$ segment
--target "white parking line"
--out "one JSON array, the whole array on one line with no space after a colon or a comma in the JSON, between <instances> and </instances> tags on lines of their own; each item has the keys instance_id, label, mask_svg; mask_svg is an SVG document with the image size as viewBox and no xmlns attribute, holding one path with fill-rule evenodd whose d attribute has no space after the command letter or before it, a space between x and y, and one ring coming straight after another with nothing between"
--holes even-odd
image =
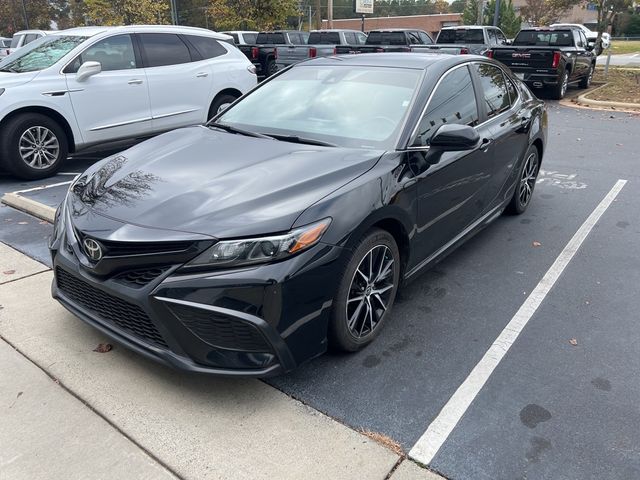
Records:
<instances>
[{"instance_id":1,"label":"white parking line","mask_svg":"<svg viewBox=\"0 0 640 480\"><path fill-rule=\"evenodd\" d=\"M479 362L445 405L409 453L409 457L425 465L431 462L491 375L556 282L587 236L627 182L626 180L619 180L580 227L532 292Z\"/></svg>"},{"instance_id":2,"label":"white parking line","mask_svg":"<svg viewBox=\"0 0 640 480\"><path fill-rule=\"evenodd\" d=\"M42 190L54 187L71 184L73 181L72 179L71 181L61 182L53 184L46 185L42 185L40 186L27 189L21 190L14 192L12 192L17 194L24 193L35 191Z\"/></svg>"}]
</instances>

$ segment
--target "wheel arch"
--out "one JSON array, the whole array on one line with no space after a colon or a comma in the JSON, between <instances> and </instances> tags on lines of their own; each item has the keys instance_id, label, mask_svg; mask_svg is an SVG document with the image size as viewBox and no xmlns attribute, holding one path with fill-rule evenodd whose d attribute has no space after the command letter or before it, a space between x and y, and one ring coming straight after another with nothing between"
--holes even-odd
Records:
<instances>
[{"instance_id":1,"label":"wheel arch","mask_svg":"<svg viewBox=\"0 0 640 480\"><path fill-rule=\"evenodd\" d=\"M22 107L15 110L6 115L0 122L0 130L2 130L3 126L9 121L19 115L27 113L38 113L47 116L58 123L63 130L64 130L68 145L69 153L72 153L76 151L76 144L72 128L64 116L55 110L48 107L38 106L30 106L26 107Z\"/></svg>"}]
</instances>

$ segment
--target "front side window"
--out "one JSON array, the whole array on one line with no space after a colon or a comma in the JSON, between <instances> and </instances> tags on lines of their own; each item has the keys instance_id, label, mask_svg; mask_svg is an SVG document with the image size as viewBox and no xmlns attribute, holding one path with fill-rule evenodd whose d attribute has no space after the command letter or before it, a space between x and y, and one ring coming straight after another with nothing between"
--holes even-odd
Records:
<instances>
[{"instance_id":1,"label":"front side window","mask_svg":"<svg viewBox=\"0 0 640 480\"><path fill-rule=\"evenodd\" d=\"M423 44L433 44L431 37L429 37L426 33L422 32L418 32L421 40Z\"/></svg>"},{"instance_id":2,"label":"front side window","mask_svg":"<svg viewBox=\"0 0 640 480\"><path fill-rule=\"evenodd\" d=\"M495 44L497 43L497 39L495 30L493 29L487 29L487 33L490 45L491 44Z\"/></svg>"},{"instance_id":3,"label":"front side window","mask_svg":"<svg viewBox=\"0 0 640 480\"><path fill-rule=\"evenodd\" d=\"M269 134L291 135L326 142L345 147L382 149L389 150L394 149L405 117L409 109L418 84L423 74L422 70L380 67L356 66L320 66L308 65L294 68L266 83L223 113L218 122L255 132Z\"/></svg>"},{"instance_id":4,"label":"front side window","mask_svg":"<svg viewBox=\"0 0 640 480\"><path fill-rule=\"evenodd\" d=\"M139 36L141 43L146 55L146 67L155 67L180 64L191 62L191 56L188 48L184 42L175 34L154 33L146 33Z\"/></svg>"},{"instance_id":5,"label":"front side window","mask_svg":"<svg viewBox=\"0 0 640 480\"><path fill-rule=\"evenodd\" d=\"M102 71L112 71L132 69L137 68L134 51L130 35L116 35L99 41L89 47L71 62L63 73L75 73L84 62L91 61L95 61L101 64Z\"/></svg>"},{"instance_id":6,"label":"front side window","mask_svg":"<svg viewBox=\"0 0 640 480\"><path fill-rule=\"evenodd\" d=\"M366 35L362 33L358 33L357 35L357 39L359 44L363 45L366 43L367 39L367 35Z\"/></svg>"},{"instance_id":7,"label":"front side window","mask_svg":"<svg viewBox=\"0 0 640 480\"><path fill-rule=\"evenodd\" d=\"M37 71L43 70L52 66L77 46L86 41L88 37L82 36L72 36L50 35L42 38L0 62L0 71L6 71L19 73Z\"/></svg>"},{"instance_id":8,"label":"front side window","mask_svg":"<svg viewBox=\"0 0 640 480\"><path fill-rule=\"evenodd\" d=\"M506 44L506 40L507 40L504 34L500 29L496 29L495 31L498 44Z\"/></svg>"},{"instance_id":9,"label":"front side window","mask_svg":"<svg viewBox=\"0 0 640 480\"><path fill-rule=\"evenodd\" d=\"M476 70L482 87L483 93L482 97L484 101L488 118L491 118L509 109L511 104L504 76L501 69L493 65L483 63L473 65Z\"/></svg>"},{"instance_id":10,"label":"front side window","mask_svg":"<svg viewBox=\"0 0 640 480\"><path fill-rule=\"evenodd\" d=\"M467 65L455 69L444 76L431 97L426 110L419 123L416 137L412 143L413 146L428 146L436 130L444 124L456 124L473 126L477 125L479 119L476 99L471 77Z\"/></svg>"}]
</instances>

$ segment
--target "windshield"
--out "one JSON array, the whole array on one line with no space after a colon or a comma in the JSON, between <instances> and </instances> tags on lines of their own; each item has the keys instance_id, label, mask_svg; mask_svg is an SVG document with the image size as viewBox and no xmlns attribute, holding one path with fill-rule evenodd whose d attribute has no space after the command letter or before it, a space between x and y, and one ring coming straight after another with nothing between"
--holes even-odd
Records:
<instances>
[{"instance_id":1,"label":"windshield","mask_svg":"<svg viewBox=\"0 0 640 480\"><path fill-rule=\"evenodd\" d=\"M255 133L294 136L345 147L394 150L398 135L423 71L402 68L338 66L309 66L296 67L266 83L217 118L217 122Z\"/></svg>"},{"instance_id":2,"label":"windshield","mask_svg":"<svg viewBox=\"0 0 640 480\"><path fill-rule=\"evenodd\" d=\"M437 39L437 44L484 44L484 38L482 29L459 29L457 30L442 30Z\"/></svg>"},{"instance_id":3,"label":"windshield","mask_svg":"<svg viewBox=\"0 0 640 480\"><path fill-rule=\"evenodd\" d=\"M531 30L529 31L523 31L519 32L513 42L513 46L573 46L573 36L571 30L549 31L539 31Z\"/></svg>"},{"instance_id":4,"label":"windshield","mask_svg":"<svg viewBox=\"0 0 640 480\"><path fill-rule=\"evenodd\" d=\"M43 37L16 52L0 62L0 71L6 71L20 73L38 71L45 69L53 65L78 45L85 41L89 37L81 36L68 36L53 35Z\"/></svg>"},{"instance_id":5,"label":"windshield","mask_svg":"<svg viewBox=\"0 0 640 480\"><path fill-rule=\"evenodd\" d=\"M308 43L313 44L340 45L340 37L338 32L311 32L309 36Z\"/></svg>"},{"instance_id":6,"label":"windshield","mask_svg":"<svg viewBox=\"0 0 640 480\"><path fill-rule=\"evenodd\" d=\"M406 45L408 42L404 32L374 32L376 31L370 33L366 41L366 45Z\"/></svg>"}]
</instances>

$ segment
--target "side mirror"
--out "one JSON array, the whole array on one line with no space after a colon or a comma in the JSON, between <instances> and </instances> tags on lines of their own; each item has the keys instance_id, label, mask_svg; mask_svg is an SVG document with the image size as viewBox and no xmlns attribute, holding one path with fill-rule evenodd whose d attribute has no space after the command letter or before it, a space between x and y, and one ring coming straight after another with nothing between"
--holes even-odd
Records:
<instances>
[{"instance_id":1,"label":"side mirror","mask_svg":"<svg viewBox=\"0 0 640 480\"><path fill-rule=\"evenodd\" d=\"M440 126L431 139L430 144L431 149L435 149L441 152L450 151L460 151L471 150L477 147L480 141L480 137L477 131L472 127L466 125L452 124L445 124Z\"/></svg>"},{"instance_id":2,"label":"side mirror","mask_svg":"<svg viewBox=\"0 0 640 480\"><path fill-rule=\"evenodd\" d=\"M595 48L595 42L591 41L589 41L586 46L586 50L591 51Z\"/></svg>"},{"instance_id":3,"label":"side mirror","mask_svg":"<svg viewBox=\"0 0 640 480\"><path fill-rule=\"evenodd\" d=\"M503 43L506 45L510 45L512 44L512 40L508 39L506 39Z\"/></svg>"},{"instance_id":4,"label":"side mirror","mask_svg":"<svg viewBox=\"0 0 640 480\"><path fill-rule=\"evenodd\" d=\"M101 71L101 63L94 61L87 61L82 64L79 68L76 74L76 80L80 82L84 81L90 77L100 73Z\"/></svg>"}]
</instances>

